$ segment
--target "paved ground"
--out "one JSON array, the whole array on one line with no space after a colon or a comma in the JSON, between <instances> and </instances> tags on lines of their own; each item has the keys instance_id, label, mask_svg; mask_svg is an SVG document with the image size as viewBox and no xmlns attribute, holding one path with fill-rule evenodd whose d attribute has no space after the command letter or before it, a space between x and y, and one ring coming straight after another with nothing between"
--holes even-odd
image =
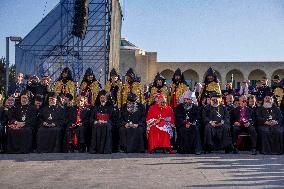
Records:
<instances>
[{"instance_id":1,"label":"paved ground","mask_svg":"<svg viewBox=\"0 0 284 189\"><path fill-rule=\"evenodd\" d=\"M110 155L76 154L38 154L16 155L0 154L0 189L11 188L116 188L206 188L284 188L284 156L264 156L262 155L252 156L247 153L236 155L214 154L197 156L193 155L135 154L122 154L119 153Z\"/></svg>"}]
</instances>

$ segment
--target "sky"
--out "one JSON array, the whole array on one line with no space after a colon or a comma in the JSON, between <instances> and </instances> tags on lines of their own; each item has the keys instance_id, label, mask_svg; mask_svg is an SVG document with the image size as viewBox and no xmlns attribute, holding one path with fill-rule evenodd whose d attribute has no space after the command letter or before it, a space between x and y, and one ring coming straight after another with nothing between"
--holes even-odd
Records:
<instances>
[{"instance_id":1,"label":"sky","mask_svg":"<svg viewBox=\"0 0 284 189\"><path fill-rule=\"evenodd\" d=\"M122 0L123 4L124 18L122 28L122 37L125 37L137 46L147 51L151 51L158 52L158 61L270 61L284 61L284 0ZM14 35L24 37L60 0L0 0L0 57L5 55L5 37ZM11 45L11 56L13 56L13 45Z\"/></svg>"}]
</instances>

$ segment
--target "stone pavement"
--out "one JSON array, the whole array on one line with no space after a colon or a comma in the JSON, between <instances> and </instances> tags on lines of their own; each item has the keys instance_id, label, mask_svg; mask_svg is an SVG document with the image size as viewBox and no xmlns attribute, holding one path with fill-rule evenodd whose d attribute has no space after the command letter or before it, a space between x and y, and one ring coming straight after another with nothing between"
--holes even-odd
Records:
<instances>
[{"instance_id":1,"label":"stone pavement","mask_svg":"<svg viewBox=\"0 0 284 189\"><path fill-rule=\"evenodd\" d=\"M284 156L266 156L262 155L252 156L248 153L244 152L238 155L230 154L209 154L198 156L194 155L140 154L127 154L117 153L109 155L79 154L28 154L22 155L0 154L0 189L13 188L21 188L25 189L34 188L118 188L212 188L284 188Z\"/></svg>"}]
</instances>

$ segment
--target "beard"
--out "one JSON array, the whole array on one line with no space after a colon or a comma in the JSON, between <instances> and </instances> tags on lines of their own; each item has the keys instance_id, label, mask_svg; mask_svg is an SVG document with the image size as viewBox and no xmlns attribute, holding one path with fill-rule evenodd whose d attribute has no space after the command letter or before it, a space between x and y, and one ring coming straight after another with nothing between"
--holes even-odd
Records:
<instances>
[{"instance_id":1,"label":"beard","mask_svg":"<svg viewBox=\"0 0 284 189\"><path fill-rule=\"evenodd\" d=\"M263 105L264 108L271 108L273 104L273 103L268 102L264 102Z\"/></svg>"},{"instance_id":2,"label":"beard","mask_svg":"<svg viewBox=\"0 0 284 189\"><path fill-rule=\"evenodd\" d=\"M187 111L188 110L192 108L192 104L190 104L184 103L184 107Z\"/></svg>"},{"instance_id":3,"label":"beard","mask_svg":"<svg viewBox=\"0 0 284 189\"><path fill-rule=\"evenodd\" d=\"M137 111L138 108L136 103L133 105L127 105L127 110L129 113L133 113Z\"/></svg>"},{"instance_id":4,"label":"beard","mask_svg":"<svg viewBox=\"0 0 284 189\"><path fill-rule=\"evenodd\" d=\"M217 104L212 104L211 106L215 108L219 106L218 102Z\"/></svg>"}]
</instances>

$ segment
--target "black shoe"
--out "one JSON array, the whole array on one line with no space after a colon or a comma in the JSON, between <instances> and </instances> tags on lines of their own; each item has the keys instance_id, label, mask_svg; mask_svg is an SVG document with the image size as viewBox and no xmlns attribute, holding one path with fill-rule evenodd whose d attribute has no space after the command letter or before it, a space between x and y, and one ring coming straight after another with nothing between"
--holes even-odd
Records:
<instances>
[{"instance_id":1,"label":"black shoe","mask_svg":"<svg viewBox=\"0 0 284 189\"><path fill-rule=\"evenodd\" d=\"M234 146L233 153L234 154L239 154L239 152L237 148L235 147Z\"/></svg>"},{"instance_id":2,"label":"black shoe","mask_svg":"<svg viewBox=\"0 0 284 189\"><path fill-rule=\"evenodd\" d=\"M232 152L232 147L229 147L225 148L225 154L228 154Z\"/></svg>"},{"instance_id":3,"label":"black shoe","mask_svg":"<svg viewBox=\"0 0 284 189\"><path fill-rule=\"evenodd\" d=\"M257 155L257 152L255 148L254 147L251 151L251 155Z\"/></svg>"},{"instance_id":4,"label":"black shoe","mask_svg":"<svg viewBox=\"0 0 284 189\"><path fill-rule=\"evenodd\" d=\"M207 154L211 154L213 152L210 150L205 150L204 153Z\"/></svg>"},{"instance_id":5,"label":"black shoe","mask_svg":"<svg viewBox=\"0 0 284 189\"><path fill-rule=\"evenodd\" d=\"M197 151L196 150L195 155L201 155L201 151Z\"/></svg>"},{"instance_id":6,"label":"black shoe","mask_svg":"<svg viewBox=\"0 0 284 189\"><path fill-rule=\"evenodd\" d=\"M85 153L86 151L86 145L84 144L80 144L79 152L81 153Z\"/></svg>"}]
</instances>

